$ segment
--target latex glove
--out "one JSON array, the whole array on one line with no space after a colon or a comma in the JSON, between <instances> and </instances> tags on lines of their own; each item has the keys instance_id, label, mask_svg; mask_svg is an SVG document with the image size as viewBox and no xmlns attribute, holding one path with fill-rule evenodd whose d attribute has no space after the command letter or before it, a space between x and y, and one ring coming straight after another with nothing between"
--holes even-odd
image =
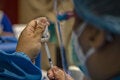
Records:
<instances>
[{"instance_id":1,"label":"latex glove","mask_svg":"<svg viewBox=\"0 0 120 80\"><path fill-rule=\"evenodd\" d=\"M74 80L72 77L65 72L59 68L55 66L49 70L47 74L49 79L52 80Z\"/></svg>"},{"instance_id":2,"label":"latex glove","mask_svg":"<svg viewBox=\"0 0 120 80\"><path fill-rule=\"evenodd\" d=\"M41 46L41 38L46 26L50 25L49 24L49 23L46 17L42 17L35 19L31 21L27 24L25 29L22 31L20 36L18 42L16 50L18 52L23 52L28 55L30 59L34 62L34 61L38 54L40 50Z\"/></svg>"}]
</instances>

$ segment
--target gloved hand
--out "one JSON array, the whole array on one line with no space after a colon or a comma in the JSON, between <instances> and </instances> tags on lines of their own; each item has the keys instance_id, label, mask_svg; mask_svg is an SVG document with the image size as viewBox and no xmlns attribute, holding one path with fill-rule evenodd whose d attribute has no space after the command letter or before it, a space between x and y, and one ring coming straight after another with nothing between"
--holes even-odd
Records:
<instances>
[{"instance_id":1,"label":"gloved hand","mask_svg":"<svg viewBox=\"0 0 120 80\"><path fill-rule=\"evenodd\" d=\"M46 17L41 17L36 19L35 19L29 22L26 26L26 27L22 32L19 38L16 50L16 52L23 52L28 55L28 56L32 61L33 63L40 50L41 46L41 38L46 26L50 25L49 24L49 23Z\"/></svg>"},{"instance_id":2,"label":"gloved hand","mask_svg":"<svg viewBox=\"0 0 120 80\"><path fill-rule=\"evenodd\" d=\"M56 66L55 66L49 70L47 74L49 79L52 80L74 80L71 76L67 74L67 73Z\"/></svg>"}]
</instances>

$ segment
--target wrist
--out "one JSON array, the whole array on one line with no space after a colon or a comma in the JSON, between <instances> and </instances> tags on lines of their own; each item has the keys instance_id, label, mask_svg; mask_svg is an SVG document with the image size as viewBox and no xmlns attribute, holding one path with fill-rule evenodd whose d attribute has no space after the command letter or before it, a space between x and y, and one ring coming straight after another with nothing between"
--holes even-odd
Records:
<instances>
[{"instance_id":1,"label":"wrist","mask_svg":"<svg viewBox=\"0 0 120 80\"><path fill-rule=\"evenodd\" d=\"M20 52L24 53L28 58L29 56L29 60L30 59L32 63L35 63L35 59L36 57L31 54L32 53L24 50L22 50L22 51L18 49L16 49L16 52Z\"/></svg>"},{"instance_id":2,"label":"wrist","mask_svg":"<svg viewBox=\"0 0 120 80\"><path fill-rule=\"evenodd\" d=\"M25 53L30 59L33 64L35 63L36 56L34 55L31 54L33 53L26 52Z\"/></svg>"}]
</instances>

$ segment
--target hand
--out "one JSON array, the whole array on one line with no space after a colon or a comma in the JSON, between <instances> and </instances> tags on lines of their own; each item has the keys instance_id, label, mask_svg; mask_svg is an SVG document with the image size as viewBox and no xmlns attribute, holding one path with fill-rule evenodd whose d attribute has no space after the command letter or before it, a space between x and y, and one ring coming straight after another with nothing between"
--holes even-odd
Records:
<instances>
[{"instance_id":1,"label":"hand","mask_svg":"<svg viewBox=\"0 0 120 80\"><path fill-rule=\"evenodd\" d=\"M52 80L73 80L73 78L67 74L67 73L55 66L53 68L49 70L47 74L49 79Z\"/></svg>"},{"instance_id":2,"label":"hand","mask_svg":"<svg viewBox=\"0 0 120 80\"><path fill-rule=\"evenodd\" d=\"M44 17L40 17L40 18L33 20L28 23L26 27L22 32L19 38L16 50L18 52L23 52L29 56L32 61L34 61L34 60L38 54L40 50L41 46L41 38L46 26L50 25L49 24L48 20Z\"/></svg>"}]
</instances>

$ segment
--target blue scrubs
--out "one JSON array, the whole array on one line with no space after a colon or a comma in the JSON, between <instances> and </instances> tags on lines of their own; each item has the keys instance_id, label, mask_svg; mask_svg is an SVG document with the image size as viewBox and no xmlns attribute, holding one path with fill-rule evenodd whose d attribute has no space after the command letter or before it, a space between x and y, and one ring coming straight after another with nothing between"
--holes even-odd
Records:
<instances>
[{"instance_id":1,"label":"blue scrubs","mask_svg":"<svg viewBox=\"0 0 120 80\"><path fill-rule=\"evenodd\" d=\"M42 75L40 69L31 62L29 57L25 54L21 52L15 52L11 54L5 53L5 52L0 50L0 80L41 80Z\"/></svg>"}]
</instances>

